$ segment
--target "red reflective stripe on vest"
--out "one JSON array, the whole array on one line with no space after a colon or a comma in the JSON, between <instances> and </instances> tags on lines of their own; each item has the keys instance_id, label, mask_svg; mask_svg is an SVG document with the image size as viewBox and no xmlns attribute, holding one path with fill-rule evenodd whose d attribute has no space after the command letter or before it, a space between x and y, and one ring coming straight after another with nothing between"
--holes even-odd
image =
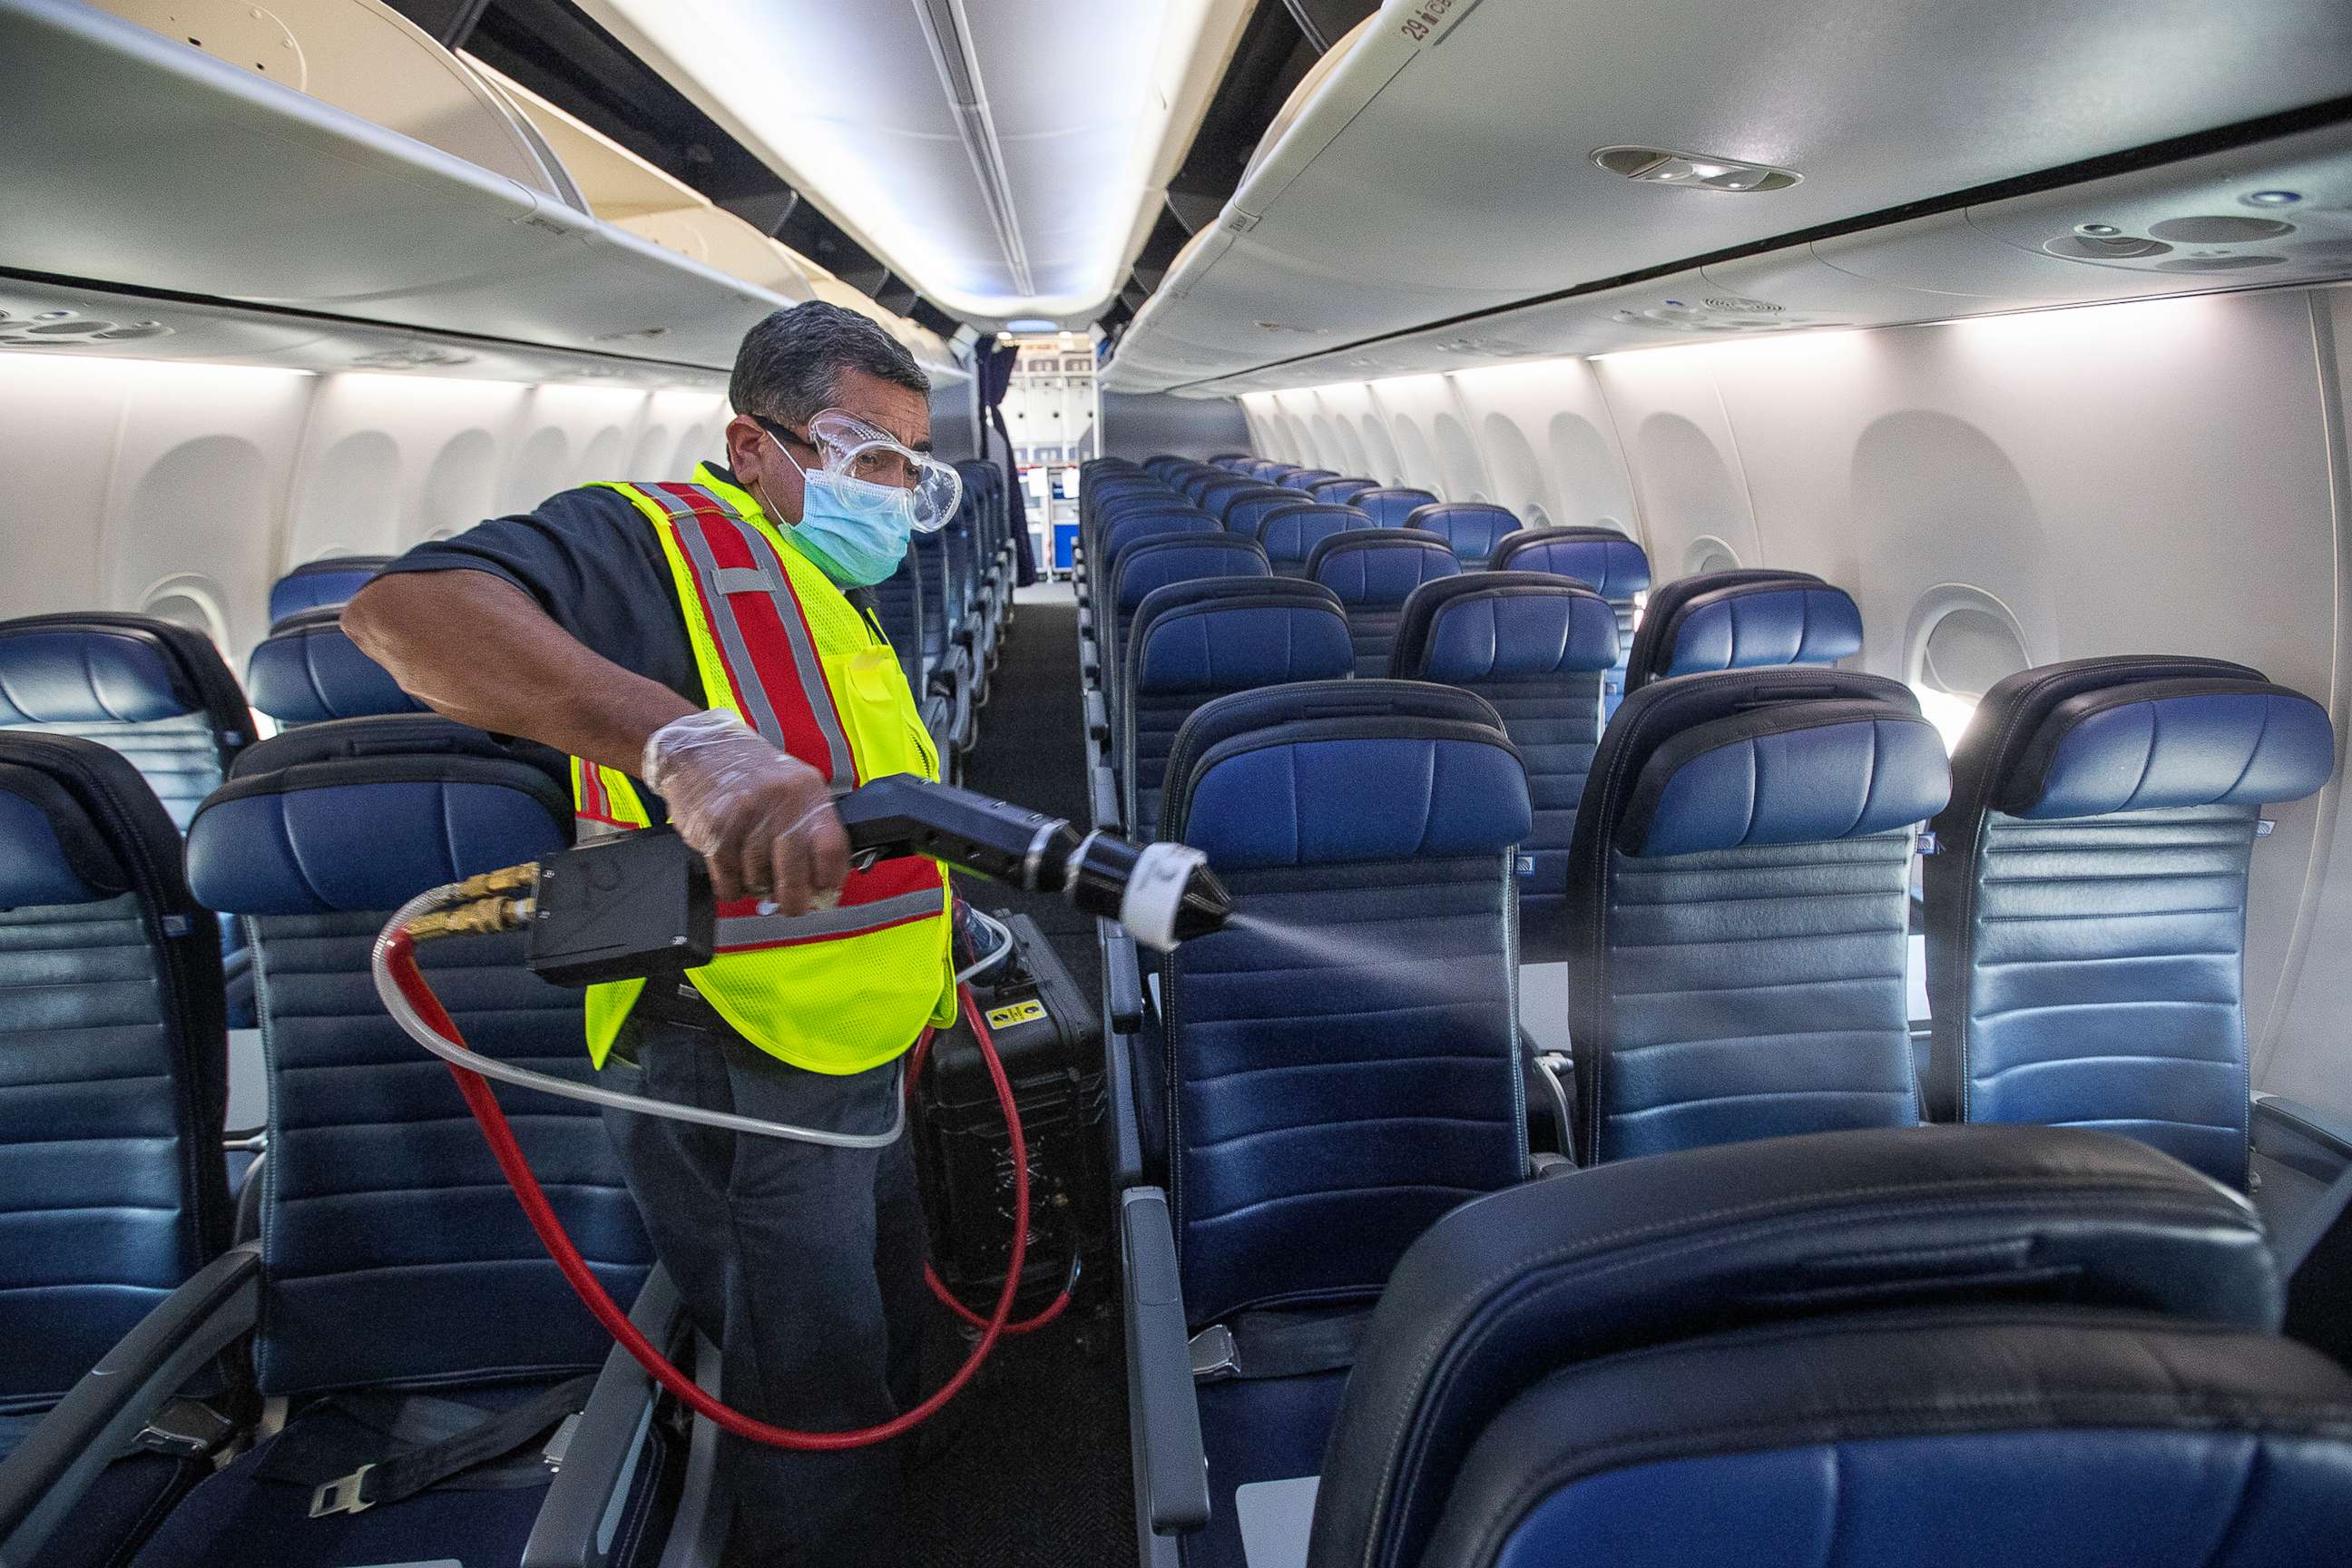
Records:
<instances>
[{"instance_id":1,"label":"red reflective stripe on vest","mask_svg":"<svg viewBox=\"0 0 2352 1568\"><path fill-rule=\"evenodd\" d=\"M773 593L730 595L721 612L733 616L754 667L749 674L758 682L783 733L785 752L824 773L832 768L832 749L818 717L812 711ZM688 510L719 568L756 570L759 566L738 525L715 509L708 496L692 485L668 484L653 487ZM782 590L793 599L793 613L800 618L806 645L814 648L816 641L787 573L782 574ZM829 705L835 733L846 733L821 669L814 684ZM698 572L695 582L708 624L718 619ZM742 672L729 668L740 707ZM850 753L851 779L835 783L853 785L856 782L854 752ZM723 639L717 639L721 663L727 662Z\"/></svg>"}]
</instances>

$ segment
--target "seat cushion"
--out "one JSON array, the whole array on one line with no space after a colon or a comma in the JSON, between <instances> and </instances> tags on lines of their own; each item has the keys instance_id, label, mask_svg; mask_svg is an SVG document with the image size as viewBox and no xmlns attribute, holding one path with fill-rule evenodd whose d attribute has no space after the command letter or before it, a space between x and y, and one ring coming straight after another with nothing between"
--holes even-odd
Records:
<instances>
[{"instance_id":1,"label":"seat cushion","mask_svg":"<svg viewBox=\"0 0 2352 1568\"><path fill-rule=\"evenodd\" d=\"M1239 1500L1240 1489L1314 1478L1320 1469L1328 1431L1347 1380L1344 1371L1285 1378L1228 1380L1198 1384L1197 1397L1211 1500L1210 1520L1205 1529L1181 1539L1182 1560L1188 1568L1246 1568L1242 1513L1248 1508L1256 1525L1270 1510L1255 1499ZM1294 1509L1307 1499L1294 1489L1274 1508Z\"/></svg>"}]
</instances>

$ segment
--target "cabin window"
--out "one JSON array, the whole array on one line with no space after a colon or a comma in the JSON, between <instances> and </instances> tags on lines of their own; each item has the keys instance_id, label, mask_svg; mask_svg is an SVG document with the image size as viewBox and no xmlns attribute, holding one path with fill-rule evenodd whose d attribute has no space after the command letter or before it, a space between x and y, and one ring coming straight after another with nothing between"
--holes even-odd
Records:
<instances>
[{"instance_id":1,"label":"cabin window","mask_svg":"<svg viewBox=\"0 0 2352 1568\"><path fill-rule=\"evenodd\" d=\"M1931 591L1914 614L1906 654L1906 681L1919 700L1923 715L1937 727L1948 748L1956 746L1985 692L1999 680L2028 667L2032 661L2014 617L2000 602L1983 591L1959 584L1947 584Z\"/></svg>"},{"instance_id":2,"label":"cabin window","mask_svg":"<svg viewBox=\"0 0 2352 1568\"><path fill-rule=\"evenodd\" d=\"M1532 529L1550 527L1550 520L1545 508L1538 502L1532 500L1523 503L1520 512L1527 527Z\"/></svg>"},{"instance_id":3,"label":"cabin window","mask_svg":"<svg viewBox=\"0 0 2352 1568\"><path fill-rule=\"evenodd\" d=\"M1685 573L1688 574L1734 569L1742 564L1733 547L1722 539L1709 535L1703 535L1693 541L1685 552Z\"/></svg>"},{"instance_id":4,"label":"cabin window","mask_svg":"<svg viewBox=\"0 0 2352 1568\"><path fill-rule=\"evenodd\" d=\"M141 603L140 613L203 634L226 657L229 642L224 595L220 585L208 577L190 574L168 577L151 588Z\"/></svg>"}]
</instances>

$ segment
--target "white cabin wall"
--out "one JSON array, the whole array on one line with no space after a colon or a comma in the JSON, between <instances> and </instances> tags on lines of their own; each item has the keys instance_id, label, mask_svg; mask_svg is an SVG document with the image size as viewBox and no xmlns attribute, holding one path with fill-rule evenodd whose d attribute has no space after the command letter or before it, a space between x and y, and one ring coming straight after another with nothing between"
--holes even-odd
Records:
<instances>
[{"instance_id":1,"label":"white cabin wall","mask_svg":"<svg viewBox=\"0 0 2352 1568\"><path fill-rule=\"evenodd\" d=\"M2352 289L2252 292L2084 308L1923 326L1718 342L1244 397L1261 453L1299 463L1313 458L1299 412L1369 411L1397 447L1392 468L1372 458L1366 471L1466 500L1479 490L1532 520L1619 525L1645 543L1660 580L1735 563L1815 571L1855 594L1868 631L1862 666L1906 681L1920 678L1920 647L1944 614L1964 607L2011 626L2028 663L2150 650L2231 657L2329 702L2342 736L2352 718L2352 651L2338 632L2352 604L2352 517L2341 381L2352 353ZM2352 1003L2352 823L2340 822L2334 784L2320 798L2273 809L2277 830L2259 847L2249 910L2247 998L2258 1086L2352 1115L2352 1075L2342 1023ZM1472 457L1454 448L1442 416L1468 437Z\"/></svg>"},{"instance_id":2,"label":"white cabin wall","mask_svg":"<svg viewBox=\"0 0 2352 1568\"><path fill-rule=\"evenodd\" d=\"M683 479L698 458L716 455L728 408L722 393L697 389L656 392L565 383L537 385L390 374L327 374L246 367L0 353L1 483L16 502L8 524L8 572L0 574L0 616L72 609L142 610L163 592L192 597L217 613L224 652L236 668L267 629L267 589L289 567L324 553L391 553L592 479Z\"/></svg>"}]
</instances>

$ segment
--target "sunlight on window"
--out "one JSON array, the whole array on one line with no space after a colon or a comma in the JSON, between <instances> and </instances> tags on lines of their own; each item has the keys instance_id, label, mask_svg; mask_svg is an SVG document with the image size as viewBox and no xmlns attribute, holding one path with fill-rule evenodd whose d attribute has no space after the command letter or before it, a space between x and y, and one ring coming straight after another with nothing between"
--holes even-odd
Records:
<instances>
[{"instance_id":1,"label":"sunlight on window","mask_svg":"<svg viewBox=\"0 0 2352 1568\"><path fill-rule=\"evenodd\" d=\"M1919 702L1922 714L1939 731L1948 751L1955 749L1977 709L1978 700L1945 691L1930 686L1914 682L1910 688Z\"/></svg>"}]
</instances>

